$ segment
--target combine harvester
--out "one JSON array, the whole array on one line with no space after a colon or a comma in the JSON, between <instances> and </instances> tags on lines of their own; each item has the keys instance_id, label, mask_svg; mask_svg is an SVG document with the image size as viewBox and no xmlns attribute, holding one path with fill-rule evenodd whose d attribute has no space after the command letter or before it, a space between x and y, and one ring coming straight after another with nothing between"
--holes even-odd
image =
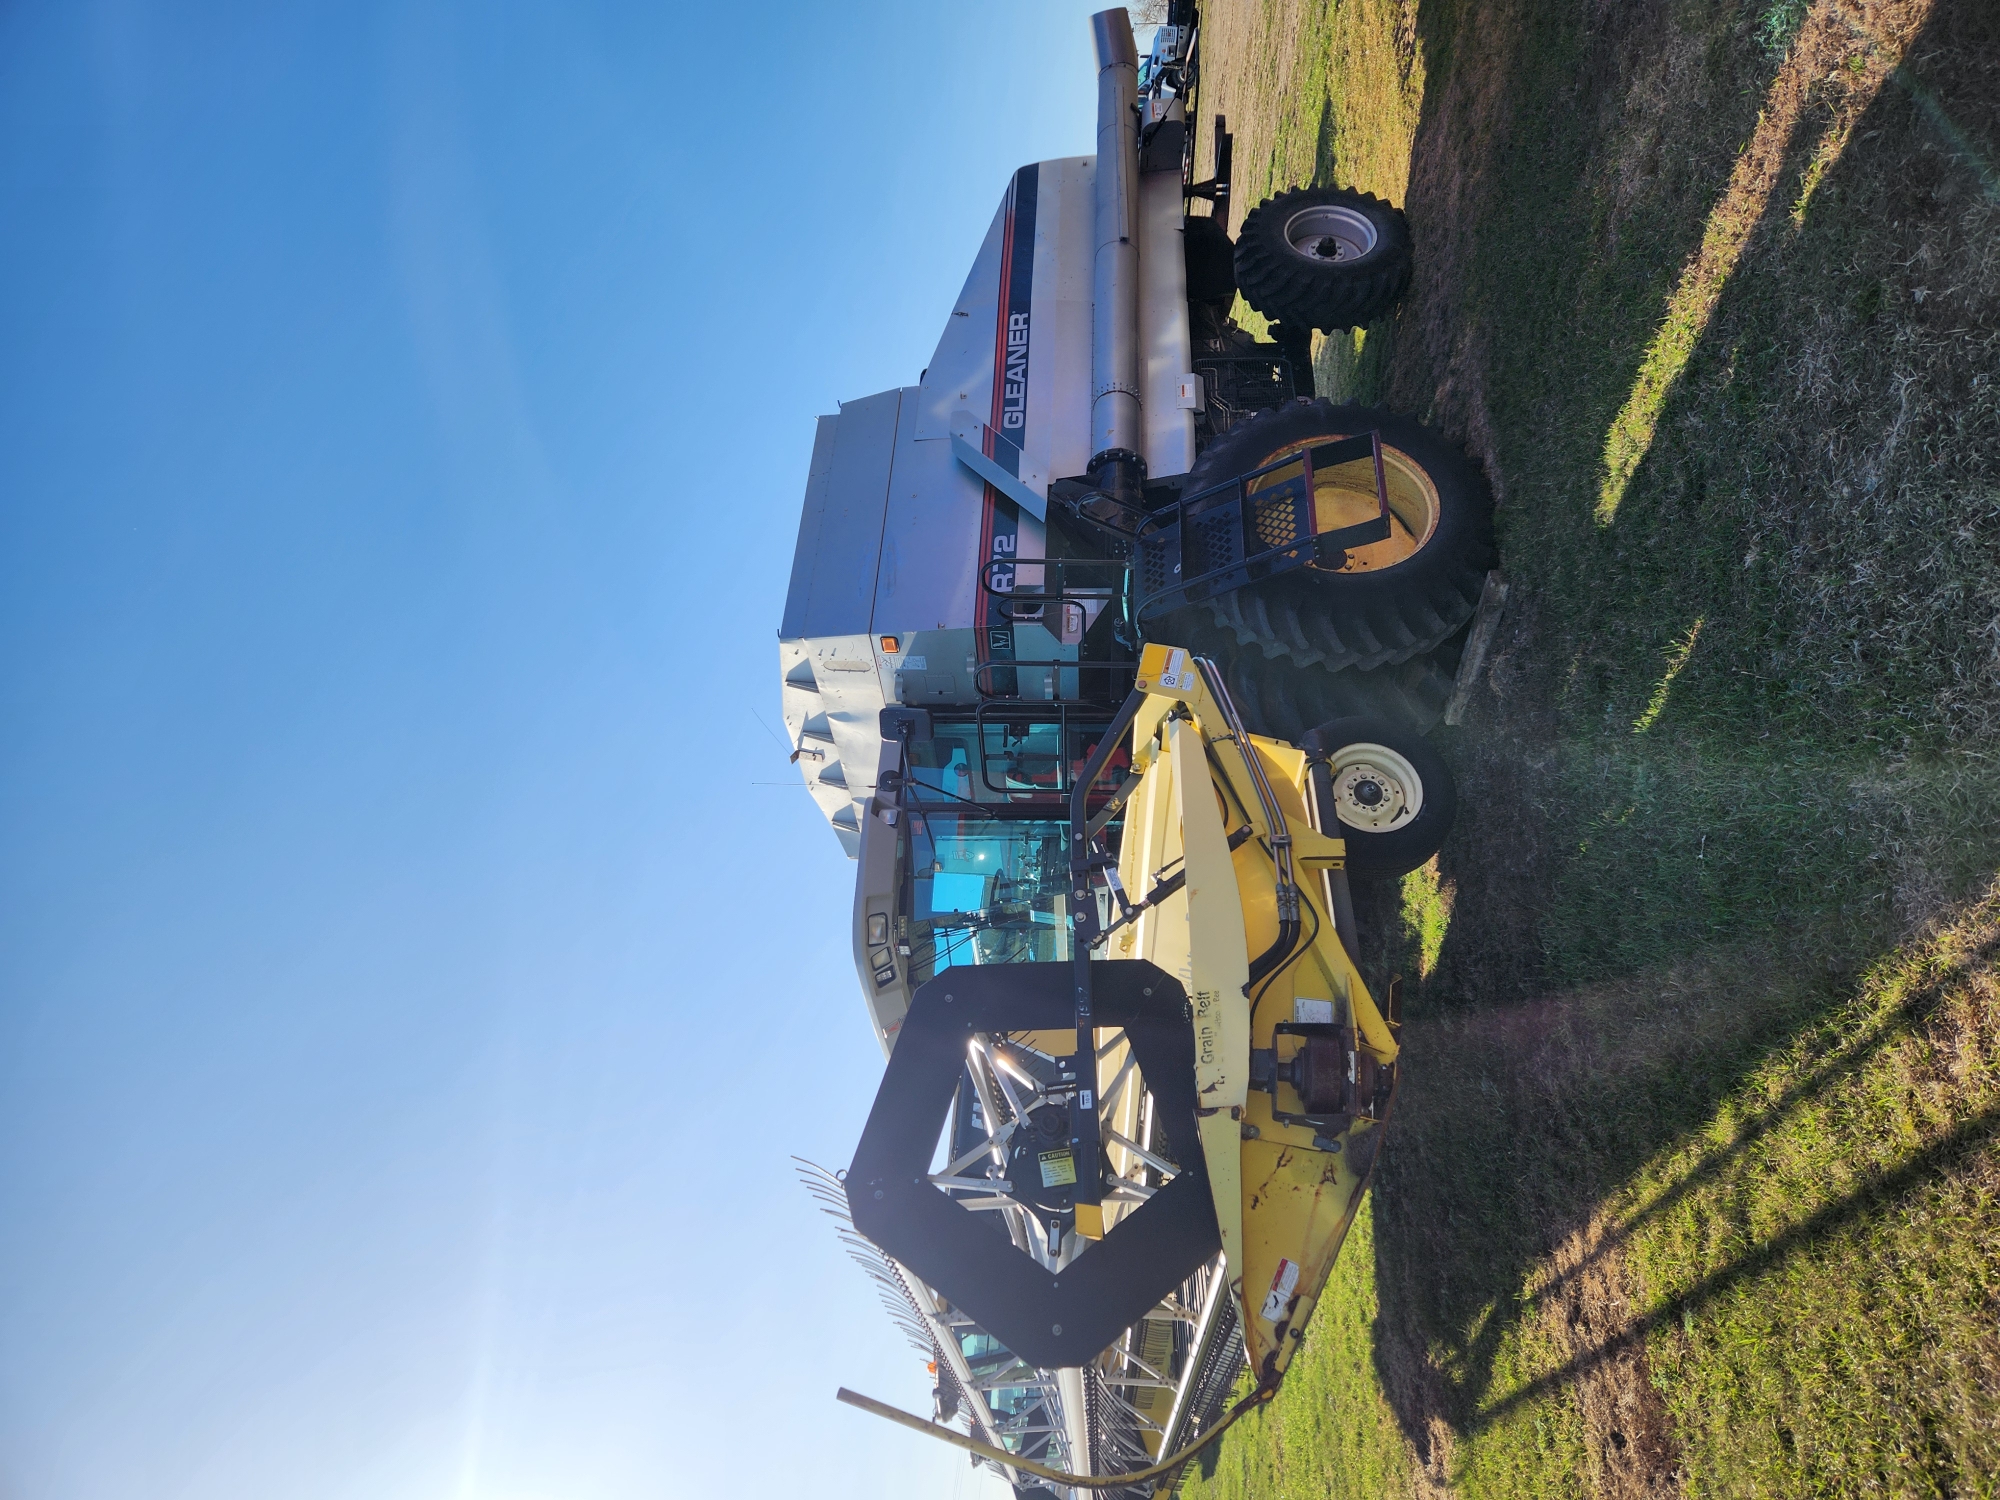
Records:
<instances>
[{"instance_id":1,"label":"combine harvester","mask_svg":"<svg viewBox=\"0 0 2000 1500\"><path fill-rule=\"evenodd\" d=\"M1247 1409L1277 1392L1371 1176L1399 1076L1395 989L1373 995L1359 972L1348 875L1406 872L1436 852L1454 813L1450 774L1422 735L1439 717L1492 557L1490 493L1462 453L1407 417L1312 398L1309 329L1356 327L1390 310L1410 277L1409 235L1400 212L1362 193L1312 189L1278 195L1227 236L1229 138L1218 118L1210 180L1192 173L1198 20L1179 4L1142 65L1123 9L1093 17L1099 90L1097 153L1018 170L919 384L846 403L819 423L780 644L783 711L807 785L857 866L852 939L865 1002L889 1062L852 1165L842 1174L807 1174L937 1375L933 1423L842 1391L848 1400L968 1448L1028 1497L1107 1490L1167 1494L1190 1453L1227 1426L1230 1391L1248 1368ZM1229 319L1236 290L1277 325L1276 342L1253 341Z\"/></svg>"}]
</instances>

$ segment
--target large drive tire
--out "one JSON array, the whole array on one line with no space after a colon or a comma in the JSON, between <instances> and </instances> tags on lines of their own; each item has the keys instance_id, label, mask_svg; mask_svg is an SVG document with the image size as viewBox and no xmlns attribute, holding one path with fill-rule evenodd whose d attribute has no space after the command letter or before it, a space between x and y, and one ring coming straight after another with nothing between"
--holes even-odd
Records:
<instances>
[{"instance_id":1,"label":"large drive tire","mask_svg":"<svg viewBox=\"0 0 2000 1500\"><path fill-rule=\"evenodd\" d=\"M1206 653L1215 663L1249 730L1295 744L1313 727L1333 719L1365 717L1392 721L1421 734L1440 722L1454 685L1453 669L1443 653L1426 653L1404 662L1367 670L1355 668L1331 672L1320 667L1298 668L1283 658L1271 659L1255 648L1231 648L1225 644ZM1180 645L1181 636L1162 631L1159 639Z\"/></svg>"},{"instance_id":2,"label":"large drive tire","mask_svg":"<svg viewBox=\"0 0 2000 1500\"><path fill-rule=\"evenodd\" d=\"M1294 189L1263 202L1245 218L1236 241L1235 280L1247 302L1272 322L1331 331L1363 326L1391 310L1408 286L1413 266L1410 232L1402 212L1372 195L1338 188Z\"/></svg>"},{"instance_id":3,"label":"large drive tire","mask_svg":"<svg viewBox=\"0 0 2000 1500\"><path fill-rule=\"evenodd\" d=\"M1184 255L1187 277L1187 295L1190 303L1216 305L1226 313L1237 291L1234 266L1235 247L1221 224L1212 216L1188 216L1184 223Z\"/></svg>"},{"instance_id":4,"label":"large drive tire","mask_svg":"<svg viewBox=\"0 0 2000 1500\"><path fill-rule=\"evenodd\" d=\"M1319 812L1323 832L1339 832L1346 841L1348 870L1360 876L1396 877L1418 868L1439 851L1455 817L1456 788L1445 761L1427 741L1399 725L1370 718L1344 718L1321 726L1305 735L1300 748L1325 759L1331 776L1316 783L1322 789ZM1331 790L1331 809L1324 791Z\"/></svg>"},{"instance_id":5,"label":"large drive tire","mask_svg":"<svg viewBox=\"0 0 2000 1500\"><path fill-rule=\"evenodd\" d=\"M1202 651L1227 643L1287 659L1297 667L1368 668L1407 660L1439 645L1470 620L1494 557L1491 491L1479 469L1436 430L1384 410L1301 399L1242 421L1209 446L1188 476L1184 492L1191 495L1333 438L1380 431L1394 530L1389 540L1351 549L1341 572L1299 569L1185 609L1150 633ZM1376 514L1372 466L1363 461L1316 475L1316 509L1322 530Z\"/></svg>"}]
</instances>

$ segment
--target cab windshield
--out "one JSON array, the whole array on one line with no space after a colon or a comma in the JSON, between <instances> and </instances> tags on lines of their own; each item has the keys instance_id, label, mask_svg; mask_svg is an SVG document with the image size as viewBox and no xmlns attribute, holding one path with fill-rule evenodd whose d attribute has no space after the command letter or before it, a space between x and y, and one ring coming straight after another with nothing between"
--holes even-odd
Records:
<instances>
[{"instance_id":1,"label":"cab windshield","mask_svg":"<svg viewBox=\"0 0 2000 1500\"><path fill-rule=\"evenodd\" d=\"M961 721L935 721L933 738L912 745L904 796L902 908L913 984L921 984L943 969L958 965L1067 960L1069 956L1068 800L1071 784L1102 737L1107 722L1101 712L1085 717L1060 706L1032 710L989 705ZM1130 758L1122 749L1092 792L1099 803L1118 787ZM1105 834L1115 851L1116 823Z\"/></svg>"}]
</instances>

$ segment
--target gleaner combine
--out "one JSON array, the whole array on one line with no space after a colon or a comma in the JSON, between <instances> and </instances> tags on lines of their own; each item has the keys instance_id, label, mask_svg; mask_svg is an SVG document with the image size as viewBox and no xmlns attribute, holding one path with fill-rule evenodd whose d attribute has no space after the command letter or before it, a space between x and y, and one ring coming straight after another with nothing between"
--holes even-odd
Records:
<instances>
[{"instance_id":1,"label":"gleaner combine","mask_svg":"<svg viewBox=\"0 0 2000 1500\"><path fill-rule=\"evenodd\" d=\"M1295 189L1259 205L1229 239L1229 134L1217 118L1208 180L1193 172L1198 20L1183 2L1141 62L1123 9L1093 17L1099 87L1097 153L1019 169L919 383L844 404L819 422L780 644L783 708L807 785L857 866L852 942L869 1018L889 1061L852 1165L816 1186L936 1373L935 1423L842 1395L969 1448L1027 1495L1107 1489L1165 1493L1191 1451L1223 1429L1231 1389L1248 1370L1246 1408L1273 1395L1300 1341L1376 1162L1399 1076L1396 1005L1362 980L1347 879L1411 870L1437 850L1454 812L1450 773L1423 736L1441 712L1492 555L1490 496L1478 471L1436 433L1401 415L1314 399L1309 331L1362 326L1390 311L1410 278L1410 236L1398 210L1352 190ZM1260 342L1230 319L1238 291L1276 330Z\"/></svg>"}]
</instances>

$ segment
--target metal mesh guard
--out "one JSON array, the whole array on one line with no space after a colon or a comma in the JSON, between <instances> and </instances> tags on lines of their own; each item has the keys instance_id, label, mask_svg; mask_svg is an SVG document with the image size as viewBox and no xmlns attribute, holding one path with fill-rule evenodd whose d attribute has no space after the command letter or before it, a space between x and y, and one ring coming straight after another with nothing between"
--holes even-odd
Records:
<instances>
[{"instance_id":1,"label":"metal mesh guard","mask_svg":"<svg viewBox=\"0 0 2000 1500\"><path fill-rule=\"evenodd\" d=\"M1171 586L1169 533L1161 531L1141 538L1138 544L1138 555L1140 579L1140 595L1143 600L1155 596Z\"/></svg>"},{"instance_id":2,"label":"metal mesh guard","mask_svg":"<svg viewBox=\"0 0 2000 1500\"><path fill-rule=\"evenodd\" d=\"M1223 504L1192 518L1185 527L1183 578L1193 579L1233 565L1240 560L1240 510L1237 504Z\"/></svg>"},{"instance_id":3,"label":"metal mesh guard","mask_svg":"<svg viewBox=\"0 0 2000 1500\"><path fill-rule=\"evenodd\" d=\"M1295 491L1302 486L1288 484L1252 495L1248 500L1251 510L1251 529L1266 550L1282 549L1295 544L1310 534L1301 522L1299 497Z\"/></svg>"}]
</instances>

